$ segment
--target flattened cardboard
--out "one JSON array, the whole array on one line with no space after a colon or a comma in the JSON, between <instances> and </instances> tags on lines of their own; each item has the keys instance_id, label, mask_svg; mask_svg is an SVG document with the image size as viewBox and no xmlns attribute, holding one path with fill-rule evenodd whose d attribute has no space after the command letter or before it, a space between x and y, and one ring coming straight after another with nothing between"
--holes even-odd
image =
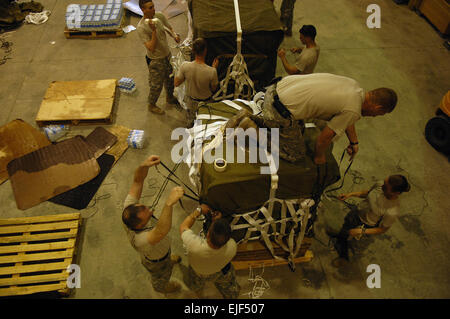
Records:
<instances>
[{"instance_id":1,"label":"flattened cardboard","mask_svg":"<svg viewBox=\"0 0 450 319\"><path fill-rule=\"evenodd\" d=\"M101 127L98 127L86 137L86 142L96 147L97 149L95 153L95 158L98 158L109 149L116 143L118 138L116 136L105 129Z\"/></svg>"},{"instance_id":2,"label":"flattened cardboard","mask_svg":"<svg viewBox=\"0 0 450 319\"><path fill-rule=\"evenodd\" d=\"M128 128L120 125L115 125L108 128L106 129L117 137L117 141L106 153L114 156L115 160L114 164L118 161L128 148L127 138L131 129Z\"/></svg>"},{"instance_id":3,"label":"flattened cardboard","mask_svg":"<svg viewBox=\"0 0 450 319\"><path fill-rule=\"evenodd\" d=\"M100 187L102 182L106 177L113 165L115 160L114 156L107 154L102 154L97 160L101 170L99 174L92 180L73 189L58 195L48 200L51 202L69 207L80 210L86 208Z\"/></svg>"},{"instance_id":4,"label":"flattened cardboard","mask_svg":"<svg viewBox=\"0 0 450 319\"><path fill-rule=\"evenodd\" d=\"M1 184L8 179L7 164L12 160L51 144L51 142L47 139L45 135L38 130L32 127L31 125L20 119L16 119L5 125L0 128L0 184Z\"/></svg>"},{"instance_id":5,"label":"flattened cardboard","mask_svg":"<svg viewBox=\"0 0 450 319\"><path fill-rule=\"evenodd\" d=\"M76 122L86 120L103 120L111 117L114 104L117 79L109 79L107 80L83 81L55 81L51 83L42 102L36 118L38 125L49 122L68 121Z\"/></svg>"},{"instance_id":6,"label":"flattened cardboard","mask_svg":"<svg viewBox=\"0 0 450 319\"><path fill-rule=\"evenodd\" d=\"M99 174L100 168L94 156L96 149L88 144L82 137L78 136L65 140L59 143L50 145L16 159L8 163L7 168L17 205L19 209L24 210L34 206L55 196L74 188L91 180Z\"/></svg>"}]
</instances>

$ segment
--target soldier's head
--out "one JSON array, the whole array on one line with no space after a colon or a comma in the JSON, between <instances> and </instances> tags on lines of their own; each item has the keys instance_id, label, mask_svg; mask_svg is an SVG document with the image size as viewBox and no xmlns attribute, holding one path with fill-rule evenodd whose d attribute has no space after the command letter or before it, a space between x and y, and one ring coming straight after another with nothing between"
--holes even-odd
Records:
<instances>
[{"instance_id":1,"label":"soldier's head","mask_svg":"<svg viewBox=\"0 0 450 319\"><path fill-rule=\"evenodd\" d=\"M410 185L407 180L403 175L391 175L385 179L382 188L384 195L387 199L395 199L401 194L410 190Z\"/></svg>"},{"instance_id":2,"label":"soldier's head","mask_svg":"<svg viewBox=\"0 0 450 319\"><path fill-rule=\"evenodd\" d=\"M317 33L316 28L312 25L303 25L301 29L299 31L300 35L300 39L303 44L307 44L307 42L314 42Z\"/></svg>"},{"instance_id":3,"label":"soldier's head","mask_svg":"<svg viewBox=\"0 0 450 319\"><path fill-rule=\"evenodd\" d=\"M362 116L377 116L392 112L397 104L397 95L393 89L387 88L380 88L367 92L366 91L365 99L362 105Z\"/></svg>"},{"instance_id":4,"label":"soldier's head","mask_svg":"<svg viewBox=\"0 0 450 319\"><path fill-rule=\"evenodd\" d=\"M144 18L148 18L151 19L153 18L155 13L155 9L154 4L152 0L139 0L139 5L144 15Z\"/></svg>"},{"instance_id":5,"label":"soldier's head","mask_svg":"<svg viewBox=\"0 0 450 319\"><path fill-rule=\"evenodd\" d=\"M209 228L207 235L207 239L208 243L211 247L215 249L219 249L227 243L231 237L231 228L227 220L223 218L218 219L213 221Z\"/></svg>"},{"instance_id":6,"label":"soldier's head","mask_svg":"<svg viewBox=\"0 0 450 319\"><path fill-rule=\"evenodd\" d=\"M207 49L207 45L205 40L202 38L197 38L197 39L193 41L193 43L192 52L193 52L195 56L206 56Z\"/></svg>"},{"instance_id":7,"label":"soldier's head","mask_svg":"<svg viewBox=\"0 0 450 319\"><path fill-rule=\"evenodd\" d=\"M131 230L139 230L145 227L148 222L153 214L149 207L141 204L132 204L128 206L123 210L122 219L123 223Z\"/></svg>"}]
</instances>

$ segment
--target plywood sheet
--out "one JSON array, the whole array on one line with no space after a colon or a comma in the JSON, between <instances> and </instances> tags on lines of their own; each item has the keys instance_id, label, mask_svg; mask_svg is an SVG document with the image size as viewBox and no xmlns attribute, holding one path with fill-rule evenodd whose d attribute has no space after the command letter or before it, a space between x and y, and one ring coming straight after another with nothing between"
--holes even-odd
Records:
<instances>
[{"instance_id":1,"label":"plywood sheet","mask_svg":"<svg viewBox=\"0 0 450 319\"><path fill-rule=\"evenodd\" d=\"M115 97L116 87L116 79L109 79L107 80L81 81L56 81L51 83L42 102L35 121L39 124L43 122L60 121L64 121L103 120L111 117Z\"/></svg>"},{"instance_id":2,"label":"plywood sheet","mask_svg":"<svg viewBox=\"0 0 450 319\"><path fill-rule=\"evenodd\" d=\"M34 151L38 149L51 144L51 143L45 136L45 135L38 130L34 128L29 124L20 119L16 119L0 128L0 184L1 184L8 179L7 164L12 160Z\"/></svg>"}]
</instances>

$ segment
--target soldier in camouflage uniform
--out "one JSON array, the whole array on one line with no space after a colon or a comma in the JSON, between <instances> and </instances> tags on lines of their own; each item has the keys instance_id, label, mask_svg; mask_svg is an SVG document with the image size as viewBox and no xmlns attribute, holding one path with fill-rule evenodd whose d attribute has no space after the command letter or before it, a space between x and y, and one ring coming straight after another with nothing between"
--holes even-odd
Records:
<instances>
[{"instance_id":1,"label":"soldier in camouflage uniform","mask_svg":"<svg viewBox=\"0 0 450 319\"><path fill-rule=\"evenodd\" d=\"M170 77L173 71L170 61L171 54L166 37L166 30L178 44L180 40L179 35L174 33L172 28L167 19L161 12L155 12L154 3L150 0L140 0L139 4L144 15L137 25L138 34L147 50L146 59L149 72L149 82L150 90L148 98L148 106L150 111L157 114L164 114L165 112L156 105L158 99L164 85L166 89L166 103L174 104L180 111L181 107L173 94L174 88L173 81Z\"/></svg>"},{"instance_id":2,"label":"soldier in camouflage uniform","mask_svg":"<svg viewBox=\"0 0 450 319\"><path fill-rule=\"evenodd\" d=\"M129 240L134 249L140 254L142 263L151 274L152 285L155 291L163 293L169 293L177 291L180 287L179 284L170 280L174 264L178 263L182 260L179 256L171 255L171 240L169 234L172 223L172 208L183 195L183 189L180 187L174 187L167 199L159 220L155 218L152 210L148 207L139 203L142 192L144 181L148 173L148 169L152 166L157 165L160 161L159 157L153 155L148 158L136 169L132 185L124 203L124 209L122 215L122 220Z\"/></svg>"},{"instance_id":3,"label":"soldier in camouflage uniform","mask_svg":"<svg viewBox=\"0 0 450 319\"><path fill-rule=\"evenodd\" d=\"M235 299L239 297L240 287L237 282L234 269L231 261L237 253L237 244L231 237L231 228L227 220L223 218L220 212L212 212L208 205L202 204L191 214L184 220L180 226L180 232L183 243L186 249L189 261L189 269L185 282L188 287L194 291L201 297L200 293L206 282L212 280L224 299ZM195 234L191 229L195 221L202 214L211 214L212 223L209 227L205 238Z\"/></svg>"}]
</instances>

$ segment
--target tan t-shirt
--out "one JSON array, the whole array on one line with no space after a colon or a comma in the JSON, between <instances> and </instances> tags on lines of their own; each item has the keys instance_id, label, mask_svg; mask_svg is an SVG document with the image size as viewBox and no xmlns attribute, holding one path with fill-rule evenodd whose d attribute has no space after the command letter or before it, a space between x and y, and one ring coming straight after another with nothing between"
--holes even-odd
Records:
<instances>
[{"instance_id":1,"label":"tan t-shirt","mask_svg":"<svg viewBox=\"0 0 450 319\"><path fill-rule=\"evenodd\" d=\"M166 235L161 241L154 245L148 244L148 232L156 226L156 219L151 217L144 230L140 231L136 231L130 230L124 223L124 227L131 244L140 254L142 259L146 257L151 260L156 260L160 259L165 256L168 252L170 248L171 243L171 239L169 235ZM138 200L128 194L125 200L124 205L124 209L128 206L132 204L137 204Z\"/></svg>"},{"instance_id":2,"label":"tan t-shirt","mask_svg":"<svg viewBox=\"0 0 450 319\"><path fill-rule=\"evenodd\" d=\"M237 250L237 243L231 238L225 245L218 249L211 248L207 243L206 239L194 234L194 232L190 229L183 232L181 237L184 245L185 245L188 253L188 258L190 266L194 269L197 274L202 275L210 275L218 272L232 260L236 254Z\"/></svg>"},{"instance_id":3,"label":"tan t-shirt","mask_svg":"<svg viewBox=\"0 0 450 319\"><path fill-rule=\"evenodd\" d=\"M317 44L316 46L311 48L307 48L305 47L300 54L297 54L296 58L295 67L303 74L309 74L313 73L313 72L318 60L320 52L320 48Z\"/></svg>"},{"instance_id":4,"label":"tan t-shirt","mask_svg":"<svg viewBox=\"0 0 450 319\"><path fill-rule=\"evenodd\" d=\"M327 126L335 132L337 136L342 135L348 127L361 118L361 107L364 100L364 91L355 80L350 78L326 73L316 73L307 75L293 75L287 76L277 83L276 90L281 101L293 115L295 119L301 120L312 119L319 119L328 121Z\"/></svg>"},{"instance_id":5,"label":"tan t-shirt","mask_svg":"<svg viewBox=\"0 0 450 319\"><path fill-rule=\"evenodd\" d=\"M366 199L359 203L358 208L359 216L362 222L370 226L374 226L381 220L379 226L387 228L391 227L393 223L397 220L400 204L399 199L391 200L387 199L384 195L382 189L383 181L379 181L373 186Z\"/></svg>"},{"instance_id":6,"label":"tan t-shirt","mask_svg":"<svg viewBox=\"0 0 450 319\"><path fill-rule=\"evenodd\" d=\"M159 19L156 23L156 30L157 42L155 48L153 52L147 49L147 56L151 59L161 59L166 57L170 54L170 50L168 44L166 34L164 27L165 26L170 29L170 25L166 17L160 12L155 12L154 18ZM144 44L152 39L152 31L149 25L145 22L145 18L142 18L139 22L137 26L137 30L140 38Z\"/></svg>"},{"instance_id":7,"label":"tan t-shirt","mask_svg":"<svg viewBox=\"0 0 450 319\"><path fill-rule=\"evenodd\" d=\"M194 61L190 62L183 62L178 72L177 77L181 80L185 80L186 84L186 94L192 98L197 99L207 99L213 94L212 87L218 85L218 79L217 72L215 68L204 64L200 64Z\"/></svg>"}]
</instances>

